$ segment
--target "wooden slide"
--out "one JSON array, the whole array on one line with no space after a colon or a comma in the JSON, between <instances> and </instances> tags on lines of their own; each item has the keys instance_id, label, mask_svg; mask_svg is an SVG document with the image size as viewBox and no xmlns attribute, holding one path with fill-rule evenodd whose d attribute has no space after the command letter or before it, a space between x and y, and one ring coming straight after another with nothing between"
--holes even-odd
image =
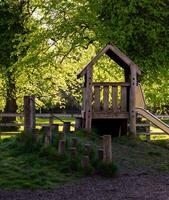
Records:
<instances>
[{"instance_id":1,"label":"wooden slide","mask_svg":"<svg viewBox=\"0 0 169 200\"><path fill-rule=\"evenodd\" d=\"M169 134L169 126L163 122L151 113L143 108L136 108L136 112L143 116L144 117L149 121L162 130L166 133Z\"/></svg>"},{"instance_id":2,"label":"wooden slide","mask_svg":"<svg viewBox=\"0 0 169 200\"><path fill-rule=\"evenodd\" d=\"M141 87L141 85L139 84L136 89L136 112L143 116L145 118L156 126L162 130L166 133L169 134L169 126L163 122L151 113L145 109L145 102L143 93Z\"/></svg>"}]
</instances>

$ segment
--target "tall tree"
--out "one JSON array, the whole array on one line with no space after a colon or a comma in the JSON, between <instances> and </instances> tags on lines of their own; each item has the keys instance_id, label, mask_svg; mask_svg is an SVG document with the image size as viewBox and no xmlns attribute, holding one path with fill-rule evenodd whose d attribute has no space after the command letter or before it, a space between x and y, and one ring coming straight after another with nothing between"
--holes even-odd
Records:
<instances>
[{"instance_id":1,"label":"tall tree","mask_svg":"<svg viewBox=\"0 0 169 200\"><path fill-rule=\"evenodd\" d=\"M16 72L17 70L15 65L13 65L17 62L18 58L16 54L14 52L16 51L16 47L18 44L17 35L20 34L24 35L27 31L24 25L25 16L24 9L25 2L24 1L14 0L1 0L0 3L0 45L0 72L4 81L5 92L4 96L5 94L6 103L4 111L8 113L12 112L10 113L16 112L17 108L16 97ZM9 121L14 119L8 118L3 118L3 121Z\"/></svg>"},{"instance_id":2,"label":"tall tree","mask_svg":"<svg viewBox=\"0 0 169 200\"><path fill-rule=\"evenodd\" d=\"M135 62L139 64L142 69L148 74L147 79L155 81L153 77L160 74L160 75L168 73L169 53L169 40L168 36L169 26L169 7L168 0L156 0L152 1L142 0L138 1L132 0L128 1L128 0L72 0L67 1L63 0L58 1L48 0L39 0L36 4L38 8L37 19L39 28L38 28L28 36L25 42L30 44L29 52L24 60L20 60L20 64L32 66L40 62L56 64L59 65L67 58L73 59L78 62L80 56L83 52L82 49L86 50L92 43L97 49L109 42L115 43L118 47L129 55ZM165 95L167 95L166 90L160 91ZM145 83L151 83L145 80Z\"/></svg>"}]
</instances>

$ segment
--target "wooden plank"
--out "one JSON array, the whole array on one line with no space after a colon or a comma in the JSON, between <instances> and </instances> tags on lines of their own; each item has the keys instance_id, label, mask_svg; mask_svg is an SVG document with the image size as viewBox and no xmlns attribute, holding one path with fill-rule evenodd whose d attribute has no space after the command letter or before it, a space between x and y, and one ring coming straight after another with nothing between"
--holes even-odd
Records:
<instances>
[{"instance_id":1,"label":"wooden plank","mask_svg":"<svg viewBox=\"0 0 169 200\"><path fill-rule=\"evenodd\" d=\"M95 119L127 119L129 117L129 113L128 112L120 113L121 112L114 113L111 111L106 112L108 111L104 112L93 112L92 114L92 118Z\"/></svg>"},{"instance_id":2,"label":"wooden plank","mask_svg":"<svg viewBox=\"0 0 169 200\"><path fill-rule=\"evenodd\" d=\"M100 111L100 86L95 86L94 89L94 110L96 111Z\"/></svg>"},{"instance_id":3,"label":"wooden plank","mask_svg":"<svg viewBox=\"0 0 169 200\"><path fill-rule=\"evenodd\" d=\"M103 89L103 109L104 111L108 111L109 109L109 87L108 86L104 86Z\"/></svg>"},{"instance_id":4,"label":"wooden plank","mask_svg":"<svg viewBox=\"0 0 169 200\"><path fill-rule=\"evenodd\" d=\"M28 133L32 132L35 128L35 96L24 96L24 130L27 134Z\"/></svg>"},{"instance_id":5,"label":"wooden plank","mask_svg":"<svg viewBox=\"0 0 169 200\"><path fill-rule=\"evenodd\" d=\"M85 118L85 127L88 132L92 131L91 130L92 116L92 71L93 71L92 67L93 66L87 68L87 75L86 90L86 103Z\"/></svg>"},{"instance_id":6,"label":"wooden plank","mask_svg":"<svg viewBox=\"0 0 169 200\"><path fill-rule=\"evenodd\" d=\"M115 114L118 110L118 106L117 101L118 90L117 86L113 86L112 89L112 109Z\"/></svg>"},{"instance_id":7,"label":"wooden plank","mask_svg":"<svg viewBox=\"0 0 169 200\"><path fill-rule=\"evenodd\" d=\"M111 135L104 135L103 138L103 162L108 164L112 163L112 148Z\"/></svg>"},{"instance_id":8,"label":"wooden plank","mask_svg":"<svg viewBox=\"0 0 169 200\"><path fill-rule=\"evenodd\" d=\"M121 89L121 111L127 111L127 87L122 86Z\"/></svg>"},{"instance_id":9,"label":"wooden plank","mask_svg":"<svg viewBox=\"0 0 169 200\"><path fill-rule=\"evenodd\" d=\"M0 117L24 117L24 114L22 113L0 113Z\"/></svg>"},{"instance_id":10,"label":"wooden plank","mask_svg":"<svg viewBox=\"0 0 169 200\"><path fill-rule=\"evenodd\" d=\"M19 126L23 126L25 124L21 123L0 123L0 127L12 127L13 126L14 127Z\"/></svg>"},{"instance_id":11,"label":"wooden plank","mask_svg":"<svg viewBox=\"0 0 169 200\"><path fill-rule=\"evenodd\" d=\"M130 86L130 83L122 82L93 82L93 86L127 86L125 87Z\"/></svg>"},{"instance_id":12,"label":"wooden plank","mask_svg":"<svg viewBox=\"0 0 169 200\"><path fill-rule=\"evenodd\" d=\"M130 106L129 104L130 116L130 132L129 132L131 136L135 137L136 135L136 112L135 108L136 102L136 91L137 79L136 70L134 67L133 69L131 65L130 67L131 73L131 78L130 82L131 80L130 93L130 100L129 102Z\"/></svg>"}]
</instances>

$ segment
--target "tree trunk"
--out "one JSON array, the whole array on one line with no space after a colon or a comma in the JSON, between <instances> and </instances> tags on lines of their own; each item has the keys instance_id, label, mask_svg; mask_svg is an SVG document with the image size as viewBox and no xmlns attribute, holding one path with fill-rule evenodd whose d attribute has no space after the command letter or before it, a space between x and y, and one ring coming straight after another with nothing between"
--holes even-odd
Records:
<instances>
[{"instance_id":1,"label":"tree trunk","mask_svg":"<svg viewBox=\"0 0 169 200\"><path fill-rule=\"evenodd\" d=\"M16 96L16 91L15 80L13 79L11 73L8 77L6 85L7 86L6 93L6 103L4 111L6 113L16 113L17 109ZM2 123L14 123L16 121L16 117L3 117L2 119ZM19 128L17 127L3 127L0 129L5 130L16 130Z\"/></svg>"}]
</instances>

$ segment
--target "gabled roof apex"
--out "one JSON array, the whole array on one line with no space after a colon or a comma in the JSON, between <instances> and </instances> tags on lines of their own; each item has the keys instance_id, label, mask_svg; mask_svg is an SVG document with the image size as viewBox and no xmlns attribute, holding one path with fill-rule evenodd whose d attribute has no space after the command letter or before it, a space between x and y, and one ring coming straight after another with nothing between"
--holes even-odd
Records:
<instances>
[{"instance_id":1,"label":"gabled roof apex","mask_svg":"<svg viewBox=\"0 0 169 200\"><path fill-rule=\"evenodd\" d=\"M120 66L124 69L127 69L131 71L134 68L139 75L141 74L141 69L128 57L114 45L110 43L109 43L90 61L82 71L78 74L78 78L79 78L85 74L88 67L90 67L96 63L103 54L105 54L111 58L113 60Z\"/></svg>"}]
</instances>

